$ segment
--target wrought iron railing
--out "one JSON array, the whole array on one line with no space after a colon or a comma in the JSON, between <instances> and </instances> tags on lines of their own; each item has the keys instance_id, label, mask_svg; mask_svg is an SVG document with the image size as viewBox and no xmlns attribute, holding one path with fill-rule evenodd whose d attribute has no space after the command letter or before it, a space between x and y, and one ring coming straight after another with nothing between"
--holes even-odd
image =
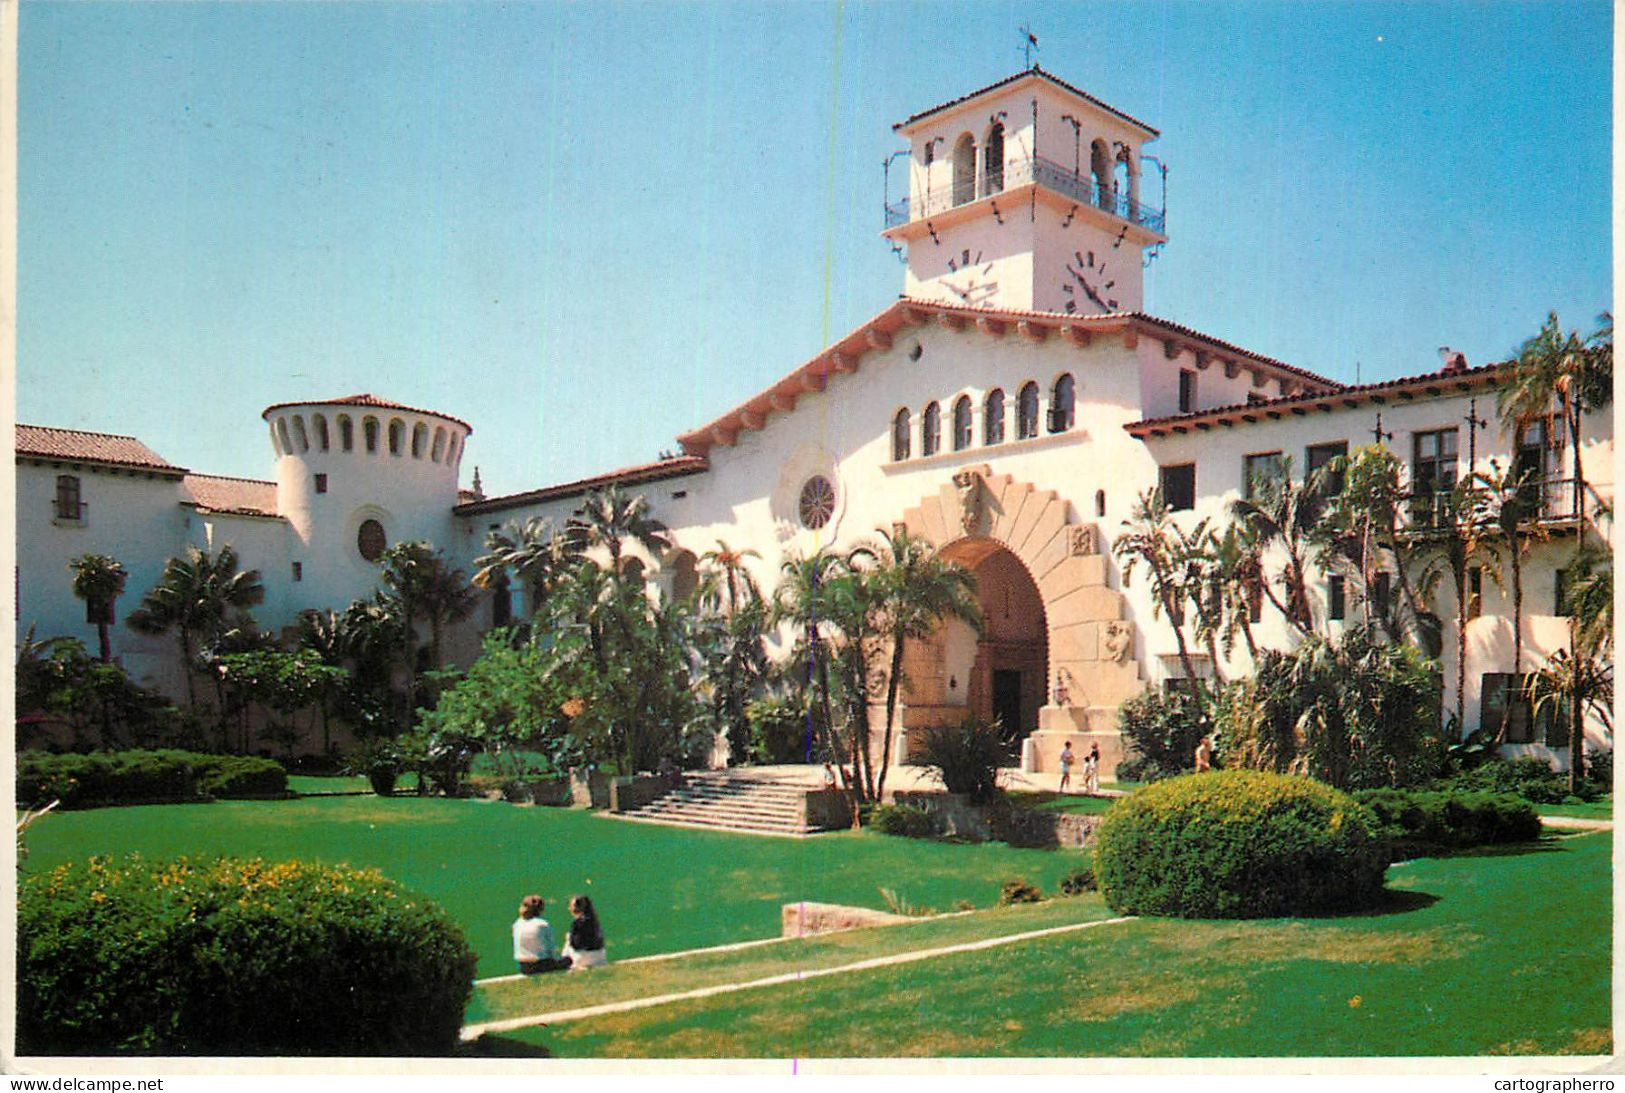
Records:
<instances>
[{"instance_id":1,"label":"wrought iron railing","mask_svg":"<svg viewBox=\"0 0 1625 1093\"><path fill-rule=\"evenodd\" d=\"M1119 218L1145 227L1160 234L1165 230L1165 212L1133 199L1129 193L1119 191L1116 187L1097 183L1092 175L1068 168L1039 156L1006 163L1001 177L991 179L984 175L974 181L931 188L920 195L917 204L906 197L885 205L885 226L891 228L1029 183L1036 183L1081 203L1101 209Z\"/></svg>"},{"instance_id":2,"label":"wrought iron railing","mask_svg":"<svg viewBox=\"0 0 1625 1093\"><path fill-rule=\"evenodd\" d=\"M52 511L54 520L61 522L84 523L88 509L88 503L81 501L69 501L59 498L52 498Z\"/></svg>"},{"instance_id":3,"label":"wrought iron railing","mask_svg":"<svg viewBox=\"0 0 1625 1093\"><path fill-rule=\"evenodd\" d=\"M1524 514L1523 519L1544 522L1553 522L1577 519L1580 513L1574 478L1554 476L1531 477L1519 487L1516 496ZM1445 527L1455 516L1451 489L1413 492L1407 499L1408 527L1414 531L1423 531Z\"/></svg>"}]
</instances>

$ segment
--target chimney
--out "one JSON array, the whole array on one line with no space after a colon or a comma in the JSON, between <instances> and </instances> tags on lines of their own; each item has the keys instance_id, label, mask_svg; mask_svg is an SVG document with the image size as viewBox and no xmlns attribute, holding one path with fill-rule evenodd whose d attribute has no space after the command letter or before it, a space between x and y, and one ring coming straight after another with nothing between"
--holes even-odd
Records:
<instances>
[{"instance_id":1,"label":"chimney","mask_svg":"<svg viewBox=\"0 0 1625 1093\"><path fill-rule=\"evenodd\" d=\"M1442 346L1437 350L1443 363L1441 371L1447 374L1460 372L1466 370L1468 365L1464 354L1447 346Z\"/></svg>"}]
</instances>

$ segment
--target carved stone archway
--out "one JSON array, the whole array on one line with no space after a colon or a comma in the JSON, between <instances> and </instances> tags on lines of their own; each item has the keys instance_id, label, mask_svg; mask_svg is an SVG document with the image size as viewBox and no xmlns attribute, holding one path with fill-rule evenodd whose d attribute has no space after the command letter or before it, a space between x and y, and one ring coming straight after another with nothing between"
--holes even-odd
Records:
<instances>
[{"instance_id":1,"label":"carved stone archway","mask_svg":"<svg viewBox=\"0 0 1625 1093\"><path fill-rule=\"evenodd\" d=\"M1075 752L1086 753L1091 742L1100 746L1103 772L1110 774L1123 754L1117 727L1117 706L1144 688L1136 656L1133 624L1124 618L1124 596L1107 584L1108 564L1098 524L1074 522L1072 505L1053 490L1041 490L1006 474L994 475L986 464L964 468L903 514L902 525L948 554L979 539L1009 551L1027 570L1038 590L1046 621L1048 665L1047 699L1023 757L1024 770L1055 771L1063 741L1072 740ZM906 710L901 723L911 729L946 720L946 715L934 708L929 721L911 720Z\"/></svg>"}]
</instances>

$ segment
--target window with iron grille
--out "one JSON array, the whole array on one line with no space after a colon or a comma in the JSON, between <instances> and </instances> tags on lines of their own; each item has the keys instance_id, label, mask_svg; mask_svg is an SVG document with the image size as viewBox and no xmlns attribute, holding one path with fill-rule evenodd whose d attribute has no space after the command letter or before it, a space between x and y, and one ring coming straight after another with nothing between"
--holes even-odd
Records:
<instances>
[{"instance_id":1,"label":"window with iron grille","mask_svg":"<svg viewBox=\"0 0 1625 1093\"><path fill-rule=\"evenodd\" d=\"M1307 448L1305 454L1305 469L1306 481L1312 481L1315 475L1337 459L1346 457L1348 452L1348 441L1338 441L1312 445ZM1342 473L1327 473L1321 480L1320 497L1331 497L1341 494L1344 484Z\"/></svg>"},{"instance_id":2,"label":"window with iron grille","mask_svg":"<svg viewBox=\"0 0 1625 1093\"><path fill-rule=\"evenodd\" d=\"M962 396L954 403L953 416L953 447L955 451L965 450L971 446L973 434L971 401L968 396Z\"/></svg>"},{"instance_id":3,"label":"window with iron grille","mask_svg":"<svg viewBox=\"0 0 1625 1093\"><path fill-rule=\"evenodd\" d=\"M81 483L78 476L68 475L58 475L56 479L56 517L65 520L77 520L81 518Z\"/></svg>"},{"instance_id":4,"label":"window with iron grille","mask_svg":"<svg viewBox=\"0 0 1625 1093\"><path fill-rule=\"evenodd\" d=\"M911 416L908 410L904 408L899 410L894 418L893 427L892 457L894 461L902 461L909 458L911 445Z\"/></svg>"},{"instance_id":5,"label":"window with iron grille","mask_svg":"<svg viewBox=\"0 0 1625 1093\"><path fill-rule=\"evenodd\" d=\"M1021 388L1018 399L1017 439L1029 439L1038 436L1038 416L1039 392L1036 382L1029 382Z\"/></svg>"},{"instance_id":6,"label":"window with iron grille","mask_svg":"<svg viewBox=\"0 0 1625 1093\"><path fill-rule=\"evenodd\" d=\"M1284 481L1286 475L1284 462L1280 451L1246 455L1244 461L1243 496L1249 500L1261 500L1270 488Z\"/></svg>"},{"instance_id":7,"label":"window with iron grille","mask_svg":"<svg viewBox=\"0 0 1625 1093\"><path fill-rule=\"evenodd\" d=\"M1179 383L1178 408L1180 413L1189 413L1195 409L1197 376L1193 370L1181 370L1179 374Z\"/></svg>"},{"instance_id":8,"label":"window with iron grille","mask_svg":"<svg viewBox=\"0 0 1625 1093\"><path fill-rule=\"evenodd\" d=\"M927 405L922 415L922 456L928 457L937 453L940 448L940 409L938 404L934 401Z\"/></svg>"},{"instance_id":9,"label":"window with iron grille","mask_svg":"<svg viewBox=\"0 0 1625 1093\"><path fill-rule=\"evenodd\" d=\"M1194 509L1195 489L1194 479L1195 463L1178 465L1164 466L1159 468L1159 485L1164 502L1171 511L1182 511Z\"/></svg>"},{"instance_id":10,"label":"window with iron grille","mask_svg":"<svg viewBox=\"0 0 1625 1093\"><path fill-rule=\"evenodd\" d=\"M1413 521L1429 526L1437 526L1447 518L1449 499L1457 478L1457 429L1449 429L1413 433L1413 456L1411 486L1413 497Z\"/></svg>"},{"instance_id":11,"label":"window with iron grille","mask_svg":"<svg viewBox=\"0 0 1625 1093\"><path fill-rule=\"evenodd\" d=\"M1343 621L1346 617L1346 596L1345 579L1340 575L1330 575L1328 579L1327 589L1328 619L1332 621Z\"/></svg>"},{"instance_id":12,"label":"window with iron grille","mask_svg":"<svg viewBox=\"0 0 1625 1093\"><path fill-rule=\"evenodd\" d=\"M1049 432L1053 434L1070 430L1074 421L1074 411L1075 389L1073 377L1069 374L1064 374L1057 379L1053 388L1049 416Z\"/></svg>"},{"instance_id":13,"label":"window with iron grille","mask_svg":"<svg viewBox=\"0 0 1625 1093\"><path fill-rule=\"evenodd\" d=\"M1003 442L1005 433L1005 395L1002 389L996 387L987 395L984 406L984 444L995 445Z\"/></svg>"}]
</instances>

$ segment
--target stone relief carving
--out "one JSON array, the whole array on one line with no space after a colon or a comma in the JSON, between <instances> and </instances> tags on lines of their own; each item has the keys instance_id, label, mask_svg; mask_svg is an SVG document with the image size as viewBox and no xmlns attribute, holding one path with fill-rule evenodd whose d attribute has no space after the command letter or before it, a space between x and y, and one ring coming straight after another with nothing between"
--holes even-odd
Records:
<instances>
[{"instance_id":1,"label":"stone relief carving","mask_svg":"<svg viewBox=\"0 0 1625 1093\"><path fill-rule=\"evenodd\" d=\"M953 480L957 490L960 506L960 522L965 534L973 533L979 523L981 514L981 473L973 469L966 469L954 475Z\"/></svg>"},{"instance_id":2,"label":"stone relief carving","mask_svg":"<svg viewBox=\"0 0 1625 1093\"><path fill-rule=\"evenodd\" d=\"M1068 528L1070 554L1074 556L1087 556L1099 554L1099 544L1096 526L1092 525L1075 525Z\"/></svg>"},{"instance_id":3,"label":"stone relief carving","mask_svg":"<svg viewBox=\"0 0 1625 1093\"><path fill-rule=\"evenodd\" d=\"M1130 623L1119 621L1106 622L1102 636L1102 658L1111 662L1122 663L1127 657L1132 645L1132 629Z\"/></svg>"}]
</instances>

